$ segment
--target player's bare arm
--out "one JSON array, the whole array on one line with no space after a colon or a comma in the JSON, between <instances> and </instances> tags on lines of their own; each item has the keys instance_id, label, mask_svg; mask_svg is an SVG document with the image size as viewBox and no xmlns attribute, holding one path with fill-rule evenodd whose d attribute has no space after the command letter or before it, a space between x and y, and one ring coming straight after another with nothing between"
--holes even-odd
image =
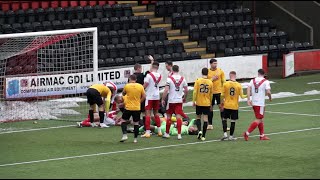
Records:
<instances>
[{"instance_id":1,"label":"player's bare arm","mask_svg":"<svg viewBox=\"0 0 320 180\"><path fill-rule=\"evenodd\" d=\"M268 89L266 90L267 94L268 97L270 102L272 101L271 92L271 91L272 90Z\"/></svg>"},{"instance_id":2,"label":"player's bare arm","mask_svg":"<svg viewBox=\"0 0 320 180\"><path fill-rule=\"evenodd\" d=\"M184 88L184 95L183 102L186 102L187 97L188 93L188 87L186 85Z\"/></svg>"},{"instance_id":3,"label":"player's bare arm","mask_svg":"<svg viewBox=\"0 0 320 180\"><path fill-rule=\"evenodd\" d=\"M248 86L247 89L247 104L250 106L252 106L252 101L250 100L251 92L251 86Z\"/></svg>"},{"instance_id":4,"label":"player's bare arm","mask_svg":"<svg viewBox=\"0 0 320 180\"><path fill-rule=\"evenodd\" d=\"M166 84L165 89L162 96L162 105L165 106L165 100L168 94L169 89L169 85L167 85Z\"/></svg>"}]
</instances>

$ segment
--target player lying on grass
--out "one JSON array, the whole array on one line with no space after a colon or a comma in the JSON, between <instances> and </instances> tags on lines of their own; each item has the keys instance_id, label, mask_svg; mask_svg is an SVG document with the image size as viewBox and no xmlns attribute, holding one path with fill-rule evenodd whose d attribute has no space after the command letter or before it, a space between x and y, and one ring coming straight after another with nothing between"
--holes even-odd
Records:
<instances>
[{"instance_id":1,"label":"player lying on grass","mask_svg":"<svg viewBox=\"0 0 320 180\"><path fill-rule=\"evenodd\" d=\"M243 94L243 90L241 85L240 83L236 81L236 72L232 70L229 74L230 80L223 84L223 87L221 97L222 103L221 103L223 111L223 116L222 120L223 130L224 134L222 139L220 140L237 140L233 136L235 128L235 123L238 118L239 100L239 96L243 99L247 97L247 96ZM230 133L230 137L228 139L227 132L227 119L231 119Z\"/></svg>"},{"instance_id":2,"label":"player lying on grass","mask_svg":"<svg viewBox=\"0 0 320 180\"><path fill-rule=\"evenodd\" d=\"M183 122L181 128L181 135L196 135L198 134L198 130L194 123L196 119L192 119L190 122L186 121ZM178 131L176 123L172 123L170 126L169 135L173 136L177 136L178 135ZM161 118L161 124L160 128L162 133L164 134L166 131L166 118ZM155 127L155 122L151 122L150 129L152 133L158 134L158 129L156 125ZM139 128L139 132L142 133L145 131L145 130L143 126ZM171 117L171 121L174 122L176 121L176 117L172 116L174 117Z\"/></svg>"}]
</instances>

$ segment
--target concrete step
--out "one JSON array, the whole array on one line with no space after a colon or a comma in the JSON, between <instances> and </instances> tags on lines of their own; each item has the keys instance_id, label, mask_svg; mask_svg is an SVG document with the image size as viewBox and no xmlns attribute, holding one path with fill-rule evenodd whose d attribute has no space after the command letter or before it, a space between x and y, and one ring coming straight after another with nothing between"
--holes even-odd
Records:
<instances>
[{"instance_id":1,"label":"concrete step","mask_svg":"<svg viewBox=\"0 0 320 180\"><path fill-rule=\"evenodd\" d=\"M185 49L192 48L197 48L198 46L198 42L184 42L183 44Z\"/></svg>"},{"instance_id":2,"label":"concrete step","mask_svg":"<svg viewBox=\"0 0 320 180\"><path fill-rule=\"evenodd\" d=\"M117 1L117 4L131 4L133 6L137 6L138 5L138 1Z\"/></svg>"},{"instance_id":3,"label":"concrete step","mask_svg":"<svg viewBox=\"0 0 320 180\"><path fill-rule=\"evenodd\" d=\"M201 55L206 54L206 48L191 48L189 49L185 49L185 51L190 53L191 52L197 52Z\"/></svg>"},{"instance_id":4,"label":"concrete step","mask_svg":"<svg viewBox=\"0 0 320 180\"><path fill-rule=\"evenodd\" d=\"M182 42L188 42L189 38L188 36L172 36L167 38L169 39L167 40L180 40Z\"/></svg>"},{"instance_id":5,"label":"concrete step","mask_svg":"<svg viewBox=\"0 0 320 180\"><path fill-rule=\"evenodd\" d=\"M152 29L153 28L164 28L166 30L170 30L171 28L171 24L153 24L155 25L150 25Z\"/></svg>"},{"instance_id":6,"label":"concrete step","mask_svg":"<svg viewBox=\"0 0 320 180\"><path fill-rule=\"evenodd\" d=\"M149 19L154 18L154 12L136 12L138 13L134 13L133 12L134 16L147 16Z\"/></svg>"},{"instance_id":7,"label":"concrete step","mask_svg":"<svg viewBox=\"0 0 320 180\"><path fill-rule=\"evenodd\" d=\"M167 33L167 37L176 36L180 36L181 34L180 35L180 30L168 30Z\"/></svg>"},{"instance_id":8,"label":"concrete step","mask_svg":"<svg viewBox=\"0 0 320 180\"><path fill-rule=\"evenodd\" d=\"M161 17L159 18L153 18L149 19L150 25L160 24L164 23L163 20L163 18Z\"/></svg>"},{"instance_id":9,"label":"concrete step","mask_svg":"<svg viewBox=\"0 0 320 180\"><path fill-rule=\"evenodd\" d=\"M148 11L147 10L147 6L143 5L145 6L133 6L132 9L133 13L144 12Z\"/></svg>"},{"instance_id":10,"label":"concrete step","mask_svg":"<svg viewBox=\"0 0 320 180\"><path fill-rule=\"evenodd\" d=\"M201 54L201 59L206 59L215 58L215 54L203 54L202 56Z\"/></svg>"}]
</instances>

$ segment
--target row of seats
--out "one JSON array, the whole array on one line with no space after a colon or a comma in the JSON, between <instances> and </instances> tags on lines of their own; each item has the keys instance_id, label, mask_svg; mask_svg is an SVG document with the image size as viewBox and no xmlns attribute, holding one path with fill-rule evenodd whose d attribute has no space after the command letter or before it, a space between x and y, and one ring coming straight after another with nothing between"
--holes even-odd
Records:
<instances>
[{"instance_id":1,"label":"row of seats","mask_svg":"<svg viewBox=\"0 0 320 180\"><path fill-rule=\"evenodd\" d=\"M0 11L0 23L2 24L6 23L8 24L28 22L32 23L33 22L51 21L58 20L62 20L85 19L85 18L92 19L94 18L117 17L119 18L125 16L130 17L128 16L133 16L132 7L130 4L116 4L111 6L107 4L103 6L96 5L98 6L86 6L84 7L78 6L74 8L73 7L61 8L63 7L45 9L41 8L37 9L38 10L29 9L25 11L23 10L19 10L15 12L11 10L6 12Z\"/></svg>"},{"instance_id":2,"label":"row of seats","mask_svg":"<svg viewBox=\"0 0 320 180\"><path fill-rule=\"evenodd\" d=\"M108 58L112 58L132 56L154 55L155 54L164 54L181 53L185 51L184 46L182 42L178 40L166 40L162 41L148 41L143 43L141 42L134 43L120 44L115 45L111 44L104 46L106 45L99 45L98 48L99 53L98 57L104 59Z\"/></svg>"},{"instance_id":3,"label":"row of seats","mask_svg":"<svg viewBox=\"0 0 320 180\"><path fill-rule=\"evenodd\" d=\"M104 18L98 19L100 18L95 18L91 20L89 19L81 19L83 20L75 19L71 20L73 21L67 20L61 20L63 21L57 20L52 21L35 22L31 23L27 22L23 23L15 23L11 25L9 24L3 24L0 28L0 33L6 34L13 33L29 32L38 31L58 30L67 29L79 28L94 27L98 27L98 31L110 31L115 30L113 31L133 29L148 28L150 27L149 23L149 19L145 16L131 16L129 17L125 17L117 18L119 17Z\"/></svg>"},{"instance_id":4,"label":"row of seats","mask_svg":"<svg viewBox=\"0 0 320 180\"><path fill-rule=\"evenodd\" d=\"M286 54L292 51L312 49L313 47L309 42L299 43L294 43L290 42L292 43L287 43L286 45L282 44L265 46L253 46L238 48L240 47L230 48L226 48L225 51L225 56L231 56L246 55L264 53L268 53L268 58L273 60L276 59L282 58L283 54Z\"/></svg>"},{"instance_id":5,"label":"row of seats","mask_svg":"<svg viewBox=\"0 0 320 180\"><path fill-rule=\"evenodd\" d=\"M155 6L155 16L160 17L170 17L173 13L177 12L178 13L186 12L199 11L204 10L204 11L208 10L225 9L232 9L237 8L237 5L235 1L158 1Z\"/></svg>"},{"instance_id":6,"label":"row of seats","mask_svg":"<svg viewBox=\"0 0 320 180\"><path fill-rule=\"evenodd\" d=\"M221 22L246 21L252 21L251 9L245 8L243 9L234 9L236 10L229 9L225 10L221 9L217 10L199 11L177 13L173 13L172 18L172 25L173 29L177 29L186 28L190 26L188 25L195 24L204 24Z\"/></svg>"},{"instance_id":7,"label":"row of seats","mask_svg":"<svg viewBox=\"0 0 320 180\"><path fill-rule=\"evenodd\" d=\"M129 65L133 65L136 63L142 64L146 64L150 63L150 61L147 55L143 56L139 56L120 58L115 58L99 59L98 62L99 68L104 67L122 66ZM189 60L200 59L201 57L199 53L197 52L192 52L190 53L186 52L182 52L183 53L162 54L164 55L158 54L154 54L153 56L155 60L156 61L160 62L173 61L180 61Z\"/></svg>"},{"instance_id":8,"label":"row of seats","mask_svg":"<svg viewBox=\"0 0 320 180\"><path fill-rule=\"evenodd\" d=\"M115 44L115 45L120 43L124 44L131 43L143 42L150 41L155 41L157 40L162 41L167 39L167 33L165 29L163 28L150 28L146 29L136 29L138 30L132 29L127 30L109 31L110 32L104 31L100 31L99 34L99 44L102 45Z\"/></svg>"},{"instance_id":9,"label":"row of seats","mask_svg":"<svg viewBox=\"0 0 320 180\"><path fill-rule=\"evenodd\" d=\"M269 34L265 33L255 34L243 34L239 36L237 35L232 36L230 35L211 37L207 37L207 49L206 49L208 53L219 52L224 52L225 48L233 48L237 47L241 48L247 46L245 47L249 47L255 45L255 37L256 35L257 43L256 41L258 47L259 46L265 45L266 46L271 45L286 44L288 40L288 37L286 33L282 31L277 31L279 32L270 32Z\"/></svg>"},{"instance_id":10,"label":"row of seats","mask_svg":"<svg viewBox=\"0 0 320 180\"><path fill-rule=\"evenodd\" d=\"M69 7L73 7L80 6L84 7L89 5L92 6L98 5L102 6L106 4L112 5L117 3L115 2L117 1L0 1L0 7L2 11L6 11L5 12L10 10L15 11L20 10L18 9L26 10L30 8L35 10L36 9L41 8L45 9L50 8L64 7L62 8Z\"/></svg>"},{"instance_id":11,"label":"row of seats","mask_svg":"<svg viewBox=\"0 0 320 180\"><path fill-rule=\"evenodd\" d=\"M237 34L237 35L246 33L250 34L254 31L252 22L248 21L242 21L244 22L236 21L234 22L228 22L224 23L220 22L216 23L201 24L197 25L190 25L189 28L189 39L193 41L205 40L208 36L218 36L233 35ZM256 26L256 33L267 33L270 31L270 27L268 23L262 23L257 25ZM267 20L261 20L264 22Z\"/></svg>"}]
</instances>

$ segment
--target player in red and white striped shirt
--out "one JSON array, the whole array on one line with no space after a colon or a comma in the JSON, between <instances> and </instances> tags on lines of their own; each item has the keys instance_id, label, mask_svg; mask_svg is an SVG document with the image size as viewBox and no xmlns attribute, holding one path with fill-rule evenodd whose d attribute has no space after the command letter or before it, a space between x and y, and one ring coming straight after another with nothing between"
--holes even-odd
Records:
<instances>
[{"instance_id":1,"label":"player in red and white striped shirt","mask_svg":"<svg viewBox=\"0 0 320 180\"><path fill-rule=\"evenodd\" d=\"M145 122L145 128L146 132L142 137L150 138L151 134L150 128L151 118L151 112L153 109L153 112L155 120L156 125L159 130L158 132L158 136L162 136L162 134L160 130L161 122L160 117L158 111L160 107L160 101L159 82L160 82L162 78L161 74L157 72L159 68L159 63L157 62L153 62L151 66L150 72L147 75L144 80L144 86L146 94L145 109L146 113Z\"/></svg>"},{"instance_id":2,"label":"player in red and white striped shirt","mask_svg":"<svg viewBox=\"0 0 320 180\"><path fill-rule=\"evenodd\" d=\"M256 120L253 121L246 132L243 133L244 138L247 142L249 138L249 134L257 127L259 128L260 134L260 140L269 140L269 138L268 137L264 135L264 123L263 121L265 109L265 95L267 94L268 97L270 102L272 101L271 94L271 89L270 84L268 80L264 78L265 73L263 69L259 69L258 72L258 77L257 77L250 81L250 84L247 89L247 98L248 98L247 102L249 106L253 106L253 109L255 114ZM249 99L252 94L252 100Z\"/></svg>"}]
</instances>

